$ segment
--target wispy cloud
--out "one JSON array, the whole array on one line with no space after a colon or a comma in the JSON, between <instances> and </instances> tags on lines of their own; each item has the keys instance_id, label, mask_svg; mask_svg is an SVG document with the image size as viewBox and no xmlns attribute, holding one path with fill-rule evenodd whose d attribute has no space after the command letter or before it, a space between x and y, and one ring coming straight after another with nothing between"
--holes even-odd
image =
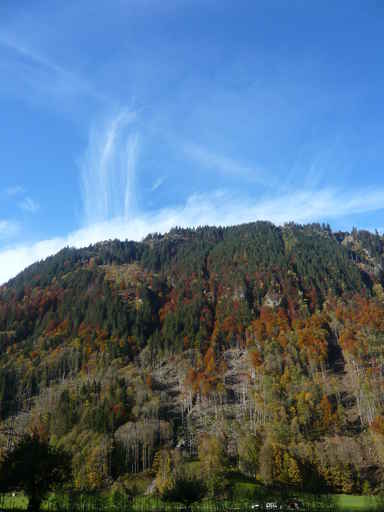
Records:
<instances>
[{"instance_id":1,"label":"wispy cloud","mask_svg":"<svg viewBox=\"0 0 384 512\"><path fill-rule=\"evenodd\" d=\"M135 203L135 183L136 163L139 146L139 137L134 123L136 114L124 109L102 126L94 127L91 131L88 147L85 156L80 163L85 221L87 226L98 222L104 222L115 217L122 217L126 219L132 215Z\"/></svg>"},{"instance_id":2,"label":"wispy cloud","mask_svg":"<svg viewBox=\"0 0 384 512\"><path fill-rule=\"evenodd\" d=\"M31 198L26 196L23 200L18 203L19 208L29 213L36 213L39 209L39 204Z\"/></svg>"},{"instance_id":3,"label":"wispy cloud","mask_svg":"<svg viewBox=\"0 0 384 512\"><path fill-rule=\"evenodd\" d=\"M156 179L152 185L151 190L151 192L154 192L162 186L166 179L165 177L158 177L160 178Z\"/></svg>"},{"instance_id":4,"label":"wispy cloud","mask_svg":"<svg viewBox=\"0 0 384 512\"><path fill-rule=\"evenodd\" d=\"M65 237L46 240L30 245L11 248L0 251L0 283L3 283L33 262L53 254L65 246L83 247L101 240L118 238L123 239L140 240L150 232L165 232L174 226L229 225L258 220L269 220L277 224L293 221L301 223L336 218L347 215L378 210L382 208L384 203L384 189L368 189L352 192L333 189L321 189L319 190L302 190L259 200L238 198L225 191L218 191L211 194L190 196L184 204L159 210L150 214L137 214L130 216L128 223L125 217L118 217L94 223L72 233Z\"/></svg>"},{"instance_id":5,"label":"wispy cloud","mask_svg":"<svg viewBox=\"0 0 384 512\"><path fill-rule=\"evenodd\" d=\"M55 96L73 96L86 95L102 102L110 102L110 98L100 92L87 80L75 73L63 67L31 47L27 43L19 41L3 31L0 34L0 46L7 49L15 55L15 67L26 68L22 75L27 83L35 88L44 92L48 91Z\"/></svg>"},{"instance_id":6,"label":"wispy cloud","mask_svg":"<svg viewBox=\"0 0 384 512\"><path fill-rule=\"evenodd\" d=\"M25 191L23 187L19 186L14 186L12 187L8 187L5 191L6 195L10 197L18 196L19 195L24 194Z\"/></svg>"},{"instance_id":7,"label":"wispy cloud","mask_svg":"<svg viewBox=\"0 0 384 512\"><path fill-rule=\"evenodd\" d=\"M8 199L8 201L12 201L14 203L22 210L29 213L36 213L40 207L38 203L33 199L26 194L26 189L19 185L6 188L4 192Z\"/></svg>"},{"instance_id":8,"label":"wispy cloud","mask_svg":"<svg viewBox=\"0 0 384 512\"><path fill-rule=\"evenodd\" d=\"M200 145L188 142L181 145L186 156L193 160L200 166L206 169L210 169L214 171L222 174L244 179L270 187L273 185L271 178L260 166L249 166L235 160L224 155L217 154Z\"/></svg>"},{"instance_id":9,"label":"wispy cloud","mask_svg":"<svg viewBox=\"0 0 384 512\"><path fill-rule=\"evenodd\" d=\"M59 73L66 73L66 71L62 68L26 46L19 42L18 42L8 35L1 31L0 36L0 44L17 53L18 55L27 59L42 67L46 68L52 72Z\"/></svg>"},{"instance_id":10,"label":"wispy cloud","mask_svg":"<svg viewBox=\"0 0 384 512\"><path fill-rule=\"evenodd\" d=\"M0 240L5 240L10 238L16 235L19 231L19 225L17 222L8 220L1 220L0 218Z\"/></svg>"}]
</instances>

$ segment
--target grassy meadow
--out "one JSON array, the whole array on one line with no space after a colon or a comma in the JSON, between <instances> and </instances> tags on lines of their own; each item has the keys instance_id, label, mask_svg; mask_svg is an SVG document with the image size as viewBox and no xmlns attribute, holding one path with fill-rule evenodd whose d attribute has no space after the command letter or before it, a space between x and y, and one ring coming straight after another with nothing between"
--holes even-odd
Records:
<instances>
[{"instance_id":1,"label":"grassy meadow","mask_svg":"<svg viewBox=\"0 0 384 512\"><path fill-rule=\"evenodd\" d=\"M157 511L174 512L185 508L182 504L163 502L160 498L149 496L139 496L129 499L120 493L83 494L71 499L70 494L52 494L43 502L42 510L46 512L52 511L77 510L81 512L95 512L104 510L113 512L128 510L135 512ZM319 496L307 494L299 494L294 494L304 506L304 510L333 510L343 512L352 511L371 512L384 510L384 499L374 496L340 495L336 494ZM270 502L283 503L284 499L279 492L271 492L251 498L252 493L258 485L246 483L236 485L234 498L230 500L215 500L207 499L195 504L190 508L199 512L252 510L251 506L256 503L262 504ZM28 500L21 492L15 495L7 494L0 496L0 510L8 511L27 510Z\"/></svg>"}]
</instances>

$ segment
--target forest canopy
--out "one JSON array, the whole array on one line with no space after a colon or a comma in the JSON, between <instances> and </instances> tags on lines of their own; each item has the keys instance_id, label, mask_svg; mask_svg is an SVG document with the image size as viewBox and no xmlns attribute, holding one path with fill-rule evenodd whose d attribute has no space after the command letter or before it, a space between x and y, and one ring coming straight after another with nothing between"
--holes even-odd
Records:
<instances>
[{"instance_id":1,"label":"forest canopy","mask_svg":"<svg viewBox=\"0 0 384 512\"><path fill-rule=\"evenodd\" d=\"M75 487L96 489L108 485L121 476L150 470L159 476L175 466L178 455L185 460L198 460L203 470L217 478L207 486L214 492L225 489L225 471L234 467L249 477L268 484L318 487L343 492L360 492L367 488L379 490L384 468L384 386L384 344L383 237L364 231L332 232L328 225L287 225L279 227L265 221L230 227L175 228L166 234L151 234L141 242L106 241L83 249L67 248L44 261L34 264L0 288L0 419L5 430L12 421L20 431L33 427L46 435L50 442L71 452ZM6 453L6 438L0 436L1 449Z\"/></svg>"}]
</instances>

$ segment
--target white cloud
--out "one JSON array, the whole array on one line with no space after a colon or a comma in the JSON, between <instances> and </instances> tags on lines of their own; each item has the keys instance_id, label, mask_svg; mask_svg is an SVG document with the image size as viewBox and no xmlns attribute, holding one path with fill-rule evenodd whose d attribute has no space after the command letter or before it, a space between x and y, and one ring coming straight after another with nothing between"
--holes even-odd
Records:
<instances>
[{"instance_id":1,"label":"white cloud","mask_svg":"<svg viewBox=\"0 0 384 512\"><path fill-rule=\"evenodd\" d=\"M120 216L127 218L132 215L135 204L135 182L136 164L139 145L139 137L134 128L135 113L127 110L123 110L101 127L94 127L91 132L87 151L80 164L81 170L83 200L85 221L86 225L102 222Z\"/></svg>"},{"instance_id":2,"label":"white cloud","mask_svg":"<svg viewBox=\"0 0 384 512\"><path fill-rule=\"evenodd\" d=\"M10 238L15 235L19 232L19 226L17 222L6 220L0 220L0 240L2 239L6 239Z\"/></svg>"},{"instance_id":3,"label":"white cloud","mask_svg":"<svg viewBox=\"0 0 384 512\"><path fill-rule=\"evenodd\" d=\"M32 48L24 42L3 31L0 34L0 45L14 53L18 58L14 64L16 68L25 69L25 73L20 74L26 82L36 90L40 90L45 94L48 92L56 97L85 95L93 98L101 102L110 102L110 98L100 92L89 82L75 73L66 69Z\"/></svg>"},{"instance_id":4,"label":"white cloud","mask_svg":"<svg viewBox=\"0 0 384 512\"><path fill-rule=\"evenodd\" d=\"M6 195L7 195L10 197L12 197L24 194L24 188L20 186L15 186L11 187L8 187L5 191Z\"/></svg>"},{"instance_id":5,"label":"white cloud","mask_svg":"<svg viewBox=\"0 0 384 512\"><path fill-rule=\"evenodd\" d=\"M250 181L261 184L267 187L273 186L274 178L268 175L261 167L255 166L248 166L225 156L214 153L199 145L190 142L182 144L182 147L185 154L201 166L207 169L211 169L219 173L226 175L230 175Z\"/></svg>"},{"instance_id":6,"label":"white cloud","mask_svg":"<svg viewBox=\"0 0 384 512\"><path fill-rule=\"evenodd\" d=\"M35 213L37 212L39 208L39 204L31 198L26 196L23 200L18 203L19 208L29 213Z\"/></svg>"},{"instance_id":7,"label":"white cloud","mask_svg":"<svg viewBox=\"0 0 384 512\"><path fill-rule=\"evenodd\" d=\"M59 73L65 73L64 69L40 55L35 51L29 48L25 45L18 42L5 33L0 33L0 43L4 46L10 49L18 54L23 57L41 66L46 68L52 72Z\"/></svg>"},{"instance_id":8,"label":"white cloud","mask_svg":"<svg viewBox=\"0 0 384 512\"><path fill-rule=\"evenodd\" d=\"M153 192L160 188L165 181L167 179L164 177L158 177L160 178L156 179L152 185L151 190L151 192Z\"/></svg>"},{"instance_id":9,"label":"white cloud","mask_svg":"<svg viewBox=\"0 0 384 512\"><path fill-rule=\"evenodd\" d=\"M381 209L384 204L384 189L366 189L352 194L333 189L323 189L321 190L302 190L278 196L256 200L232 197L228 192L218 191L212 194L191 196L184 204L146 214L137 214L129 218L118 217L90 225L74 232L65 237L42 241L31 245L10 248L0 251L0 284L5 282L32 263L55 253L65 246L83 247L102 240L117 238L121 239L140 240L150 232L165 232L176 225L187 227L203 225L230 225L258 220L269 220L277 224L293 221L303 223Z\"/></svg>"}]
</instances>

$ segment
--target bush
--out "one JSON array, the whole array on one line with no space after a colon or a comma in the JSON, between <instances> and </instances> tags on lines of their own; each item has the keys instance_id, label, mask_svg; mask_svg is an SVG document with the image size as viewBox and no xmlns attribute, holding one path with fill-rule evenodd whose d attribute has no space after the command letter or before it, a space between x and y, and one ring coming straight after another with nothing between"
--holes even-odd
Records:
<instances>
[{"instance_id":1,"label":"bush","mask_svg":"<svg viewBox=\"0 0 384 512\"><path fill-rule=\"evenodd\" d=\"M193 503L200 501L205 496L207 489L203 481L197 478L190 476L180 476L175 479L172 487L168 488L163 492L162 497L165 501L180 502L188 507Z\"/></svg>"}]
</instances>

